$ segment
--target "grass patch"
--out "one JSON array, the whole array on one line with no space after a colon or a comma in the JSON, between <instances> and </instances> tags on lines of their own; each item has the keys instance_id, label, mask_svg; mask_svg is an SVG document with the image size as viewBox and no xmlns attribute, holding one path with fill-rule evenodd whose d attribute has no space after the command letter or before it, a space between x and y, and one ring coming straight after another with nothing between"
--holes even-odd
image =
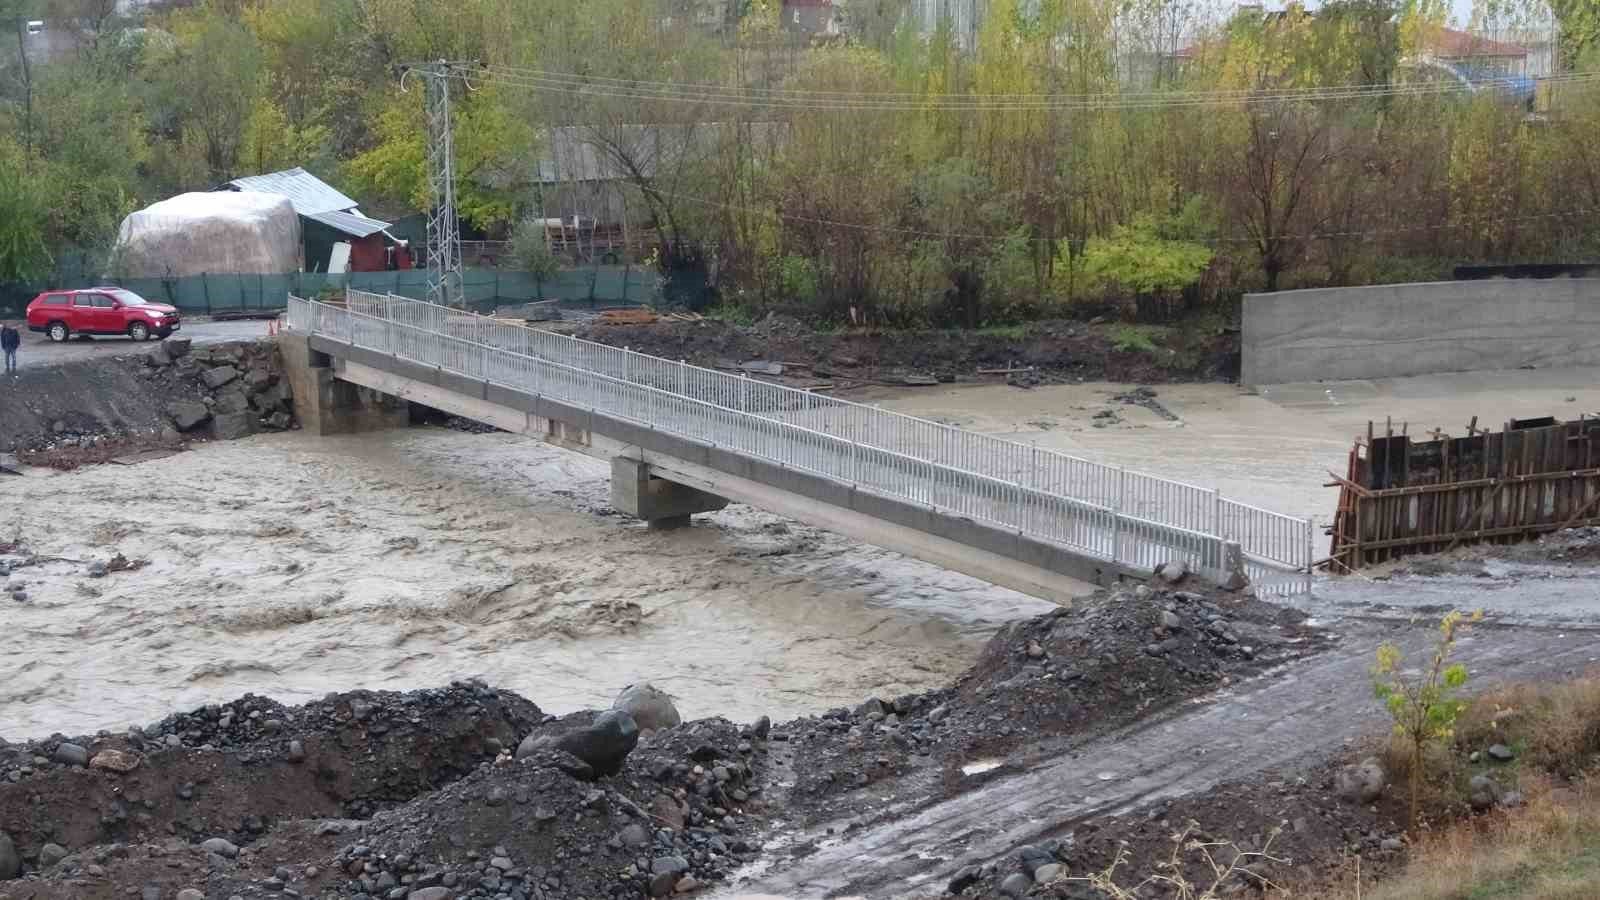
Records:
<instances>
[{"instance_id":1,"label":"grass patch","mask_svg":"<svg viewBox=\"0 0 1600 900\"><path fill-rule=\"evenodd\" d=\"M1422 841L1403 872L1357 894L1354 885L1307 898L1311 900L1350 900L1360 895L1364 900L1592 900L1600 895L1600 792L1591 781L1576 789L1537 790L1526 807L1460 823Z\"/></svg>"}]
</instances>

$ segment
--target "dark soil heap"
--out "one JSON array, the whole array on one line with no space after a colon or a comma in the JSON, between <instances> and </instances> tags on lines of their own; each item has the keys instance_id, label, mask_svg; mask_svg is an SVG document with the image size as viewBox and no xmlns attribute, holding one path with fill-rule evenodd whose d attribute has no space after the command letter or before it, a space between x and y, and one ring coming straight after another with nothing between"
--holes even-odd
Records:
<instances>
[{"instance_id":1,"label":"dark soil heap","mask_svg":"<svg viewBox=\"0 0 1600 900\"><path fill-rule=\"evenodd\" d=\"M283 430L295 427L292 398L275 345L268 341L237 342L193 349L187 339L171 338L138 355L74 361L53 366L23 369L0 396L0 448L16 451L24 463L65 468L106 461L142 449L179 447L191 440L232 440L265 430Z\"/></svg>"},{"instance_id":2,"label":"dark soil heap","mask_svg":"<svg viewBox=\"0 0 1600 900\"><path fill-rule=\"evenodd\" d=\"M808 369L822 377L873 379L908 373L932 374L944 381L974 377L979 369L1033 368L1042 381L1107 380L1152 383L1234 380L1238 377L1239 335L1200 327L1172 328L1154 351L1120 348L1116 325L1067 321L1045 321L999 332L963 330L819 332L792 318L773 314L754 326L739 326L717 320L667 321L649 325L591 325L577 334L584 339L708 367L737 365L750 360L767 360Z\"/></svg>"},{"instance_id":3,"label":"dark soil heap","mask_svg":"<svg viewBox=\"0 0 1600 900\"><path fill-rule=\"evenodd\" d=\"M1102 592L1047 615L1007 626L991 639L977 664L949 689L891 700L871 699L853 711L838 708L821 717L800 720L784 729L805 764L795 771L797 800L813 806L812 820L828 818L849 807L848 795L871 784L875 795L886 794L885 782L914 773L941 780L947 792L970 788L972 781L961 767L981 758L1060 752L1063 742L1081 741L1216 688L1227 681L1324 648L1325 637L1303 625L1304 615L1245 595L1200 589L1156 590L1142 586L1130 592ZM931 786L918 783L909 790L926 792Z\"/></svg>"}]
</instances>

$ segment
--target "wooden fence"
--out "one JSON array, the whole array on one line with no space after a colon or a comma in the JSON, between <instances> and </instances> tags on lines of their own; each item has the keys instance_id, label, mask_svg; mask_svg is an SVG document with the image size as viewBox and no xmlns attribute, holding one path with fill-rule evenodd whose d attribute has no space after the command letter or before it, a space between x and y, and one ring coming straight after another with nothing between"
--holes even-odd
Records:
<instances>
[{"instance_id":1,"label":"wooden fence","mask_svg":"<svg viewBox=\"0 0 1600 900\"><path fill-rule=\"evenodd\" d=\"M1342 573L1412 554L1445 552L1468 542L1512 543L1568 527L1600 524L1600 419L1583 418L1564 422L1549 418L1510 421L1499 431L1479 430L1475 418L1463 438L1435 432L1420 440L1388 425L1380 436L1370 423L1367 436L1352 448L1344 477L1331 472L1341 492L1333 526L1329 569Z\"/></svg>"}]
</instances>

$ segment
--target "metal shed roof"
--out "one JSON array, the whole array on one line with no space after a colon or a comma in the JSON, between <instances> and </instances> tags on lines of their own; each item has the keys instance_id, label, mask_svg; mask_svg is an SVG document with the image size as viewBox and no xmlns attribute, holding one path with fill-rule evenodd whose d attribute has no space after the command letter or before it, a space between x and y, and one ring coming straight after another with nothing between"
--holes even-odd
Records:
<instances>
[{"instance_id":1,"label":"metal shed roof","mask_svg":"<svg viewBox=\"0 0 1600 900\"><path fill-rule=\"evenodd\" d=\"M391 227L391 223L366 217L353 212L331 211L317 214L305 214L305 218L319 222L343 233L359 238L363 238Z\"/></svg>"},{"instance_id":2,"label":"metal shed roof","mask_svg":"<svg viewBox=\"0 0 1600 900\"><path fill-rule=\"evenodd\" d=\"M311 217L324 213L350 210L357 207L358 203L303 169L297 168L261 175L238 178L228 182L229 187L239 190L276 194L288 198L299 215Z\"/></svg>"}]
</instances>

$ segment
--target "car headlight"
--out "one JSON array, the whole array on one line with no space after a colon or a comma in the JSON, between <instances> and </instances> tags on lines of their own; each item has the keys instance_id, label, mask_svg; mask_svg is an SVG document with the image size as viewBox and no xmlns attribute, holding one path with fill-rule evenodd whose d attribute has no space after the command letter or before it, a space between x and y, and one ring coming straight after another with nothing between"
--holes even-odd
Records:
<instances>
[{"instance_id":1,"label":"car headlight","mask_svg":"<svg viewBox=\"0 0 1600 900\"><path fill-rule=\"evenodd\" d=\"M161 311L147 311L147 315L154 319L160 319L164 317L165 313Z\"/></svg>"}]
</instances>

